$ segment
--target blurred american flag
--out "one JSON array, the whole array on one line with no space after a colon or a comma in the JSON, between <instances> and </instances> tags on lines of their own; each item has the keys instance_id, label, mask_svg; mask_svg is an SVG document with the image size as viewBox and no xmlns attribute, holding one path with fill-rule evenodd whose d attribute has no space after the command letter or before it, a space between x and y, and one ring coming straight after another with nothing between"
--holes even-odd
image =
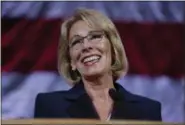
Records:
<instances>
[{"instance_id":1,"label":"blurred american flag","mask_svg":"<svg viewBox=\"0 0 185 125\"><path fill-rule=\"evenodd\" d=\"M157 1L153 2L135 2L131 1L127 2L84 2L2 2L2 10L1 14L2 24L2 62L1 66L2 70L2 116L4 119L19 118L29 118L33 117L34 102L36 95L40 92L47 92L57 90L66 90L70 88L65 79L59 76L57 70L57 47L59 39L60 29L60 25L65 17L71 15L76 8L81 7L97 9L111 18L117 27L123 41L129 61L129 73L117 81L129 91L136 94L160 101L162 105L162 117L164 122L185 122L185 94L184 96L185 91L183 87L184 69L185 63L183 57L183 53L185 38L184 18L185 12L185 2L161 2Z\"/></svg>"}]
</instances>

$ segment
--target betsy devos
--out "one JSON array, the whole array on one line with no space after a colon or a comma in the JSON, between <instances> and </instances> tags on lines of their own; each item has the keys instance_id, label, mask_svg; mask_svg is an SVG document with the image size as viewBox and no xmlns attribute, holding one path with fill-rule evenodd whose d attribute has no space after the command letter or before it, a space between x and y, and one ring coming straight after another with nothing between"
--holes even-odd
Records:
<instances>
[{"instance_id":1,"label":"betsy devos","mask_svg":"<svg viewBox=\"0 0 185 125\"><path fill-rule=\"evenodd\" d=\"M36 97L35 110L34 118L72 118L95 119L105 120L116 119L139 120L156 120L161 121L161 106L159 102L147 98L132 94L126 90L120 85L116 83L117 79L126 74L128 67L127 59L123 45L115 26L109 18L95 10L85 9L78 9L73 16L64 22L61 27L61 38L59 43L58 60L58 67L59 71L67 80L73 84L73 87L67 91L60 91L48 93L41 93Z\"/></svg>"}]
</instances>

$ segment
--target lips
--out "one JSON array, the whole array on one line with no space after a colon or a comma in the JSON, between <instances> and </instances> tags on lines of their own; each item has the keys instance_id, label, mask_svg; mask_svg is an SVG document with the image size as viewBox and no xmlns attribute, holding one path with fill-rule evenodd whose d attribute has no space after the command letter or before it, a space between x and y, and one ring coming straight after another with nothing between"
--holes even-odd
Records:
<instances>
[{"instance_id":1,"label":"lips","mask_svg":"<svg viewBox=\"0 0 185 125\"><path fill-rule=\"evenodd\" d=\"M82 58L81 62L84 63L92 62L97 61L102 57L99 55L89 55L91 56L86 56L83 58Z\"/></svg>"}]
</instances>

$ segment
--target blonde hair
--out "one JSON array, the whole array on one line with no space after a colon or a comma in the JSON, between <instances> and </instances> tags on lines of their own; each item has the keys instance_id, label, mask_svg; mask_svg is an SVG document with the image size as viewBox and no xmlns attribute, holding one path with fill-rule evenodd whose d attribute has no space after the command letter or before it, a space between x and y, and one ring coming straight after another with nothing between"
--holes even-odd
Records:
<instances>
[{"instance_id":1,"label":"blonde hair","mask_svg":"<svg viewBox=\"0 0 185 125\"><path fill-rule=\"evenodd\" d=\"M74 23L80 20L86 21L85 22L89 25L99 28L105 32L110 42L112 50L112 64L111 68L114 80L117 80L121 75L126 74L126 73L128 69L128 64L124 48L120 37L115 26L111 20L109 18L102 14L97 11L89 9L77 9L72 17L67 20L62 24L61 29L60 39L58 49L58 67L59 73L74 84L78 82L81 78L80 73L77 71L72 71L72 68L70 63L69 48L69 43L68 38L70 29Z\"/></svg>"}]
</instances>

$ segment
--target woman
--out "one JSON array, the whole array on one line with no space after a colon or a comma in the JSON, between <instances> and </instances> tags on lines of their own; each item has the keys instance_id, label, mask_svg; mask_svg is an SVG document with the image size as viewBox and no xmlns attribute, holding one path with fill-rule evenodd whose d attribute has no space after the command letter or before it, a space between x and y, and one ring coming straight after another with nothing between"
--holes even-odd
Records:
<instances>
[{"instance_id":1,"label":"woman","mask_svg":"<svg viewBox=\"0 0 185 125\"><path fill-rule=\"evenodd\" d=\"M116 28L110 19L95 10L83 9L78 9L74 15L63 23L61 29L61 37L59 45L58 68L60 73L68 80L73 83L74 87L67 91L60 91L49 93L42 93L37 96L35 107L35 118L88 118L104 120L115 119L123 119L146 120L161 120L161 108L160 103L143 97L132 94L127 91L121 86L115 82L119 78L127 72L128 66L127 60L122 42L116 29Z\"/></svg>"}]
</instances>

